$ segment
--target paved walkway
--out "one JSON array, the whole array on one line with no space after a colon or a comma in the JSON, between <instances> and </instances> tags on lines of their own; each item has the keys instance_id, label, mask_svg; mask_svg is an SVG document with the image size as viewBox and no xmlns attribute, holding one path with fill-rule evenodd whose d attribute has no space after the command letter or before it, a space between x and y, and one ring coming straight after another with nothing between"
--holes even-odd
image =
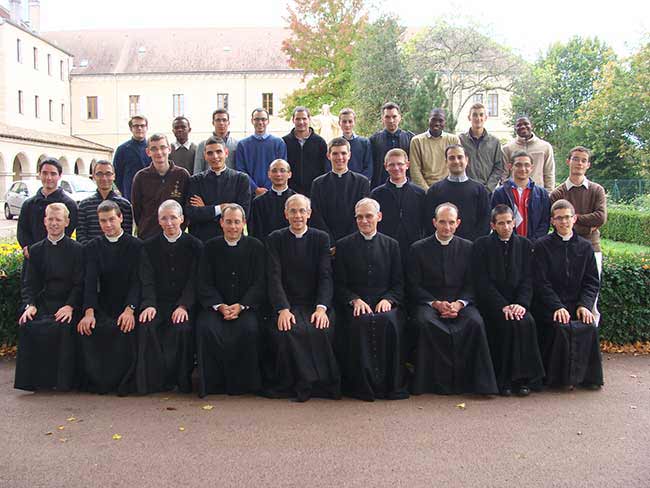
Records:
<instances>
[{"instance_id":1,"label":"paved walkway","mask_svg":"<svg viewBox=\"0 0 650 488\"><path fill-rule=\"evenodd\" d=\"M0 451L0 484L1 488L72 487L264 486L447 487L650 487L650 357L616 356L605 357L606 386L602 391L546 392L525 399L423 396L402 401L366 403L347 399L340 401L312 400L304 404L259 398L211 396L203 401L194 396L164 395L122 398L84 394L24 393L13 389L14 362L0 361L0 431L4 447ZM113 434L121 434L121 440L113 440Z\"/></svg>"}]
</instances>

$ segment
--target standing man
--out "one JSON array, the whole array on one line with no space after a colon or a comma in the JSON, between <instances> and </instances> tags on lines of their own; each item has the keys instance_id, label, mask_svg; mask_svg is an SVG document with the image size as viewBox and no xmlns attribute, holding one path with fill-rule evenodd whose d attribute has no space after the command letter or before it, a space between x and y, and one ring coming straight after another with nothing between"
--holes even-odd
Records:
<instances>
[{"instance_id":1,"label":"standing man","mask_svg":"<svg viewBox=\"0 0 650 488\"><path fill-rule=\"evenodd\" d=\"M287 226L287 221L284 215L284 211L286 200L296 193L289 187L287 182L291 179L292 175L291 167L286 161L279 159L272 162L269 168L269 177L272 182L272 186L271 191L257 197L253 201L251 205L251 217L248 223L248 233L259 240L264 243L271 232Z\"/></svg>"},{"instance_id":2,"label":"standing man","mask_svg":"<svg viewBox=\"0 0 650 488\"><path fill-rule=\"evenodd\" d=\"M214 128L213 135L218 141L224 144L228 151L228 155L226 159L226 166L235 170L235 157L238 141L231 136L229 129L230 123L228 110L222 108L214 111L212 115L212 123ZM197 174L204 171L210 167L205 158L205 140L197 146L193 172L190 174Z\"/></svg>"},{"instance_id":3,"label":"standing man","mask_svg":"<svg viewBox=\"0 0 650 488\"><path fill-rule=\"evenodd\" d=\"M134 220L137 226L137 235L143 240L158 234L161 230L158 221L158 208L164 200L172 199L183 205L186 199L190 177L188 172L183 168L176 166L169 158L170 149L166 136L161 134L154 134L148 139L147 154L152 158L152 162L148 167L138 171L133 181L131 200L133 207Z\"/></svg>"},{"instance_id":4,"label":"standing man","mask_svg":"<svg viewBox=\"0 0 650 488\"><path fill-rule=\"evenodd\" d=\"M34 195L23 202L17 225L17 239L23 251L25 258L29 259L29 246L46 238L47 230L44 223L46 207L52 203L63 203L68 209L70 222L65 228L65 235L71 236L77 225L78 211L77 204L58 186L63 169L61 163L56 158L46 158L38 164L37 169L42 186Z\"/></svg>"},{"instance_id":5,"label":"standing man","mask_svg":"<svg viewBox=\"0 0 650 488\"><path fill-rule=\"evenodd\" d=\"M423 236L423 228L425 193L423 189L409 181L406 175L409 165L407 153L403 149L396 148L390 150L386 153L384 167L390 176L385 183L371 191L371 197L379 203L382 209L382 218L378 224L378 230L383 234L390 236L398 241L405 270L409 247Z\"/></svg>"},{"instance_id":6,"label":"standing man","mask_svg":"<svg viewBox=\"0 0 650 488\"><path fill-rule=\"evenodd\" d=\"M259 360L261 343L260 336L259 313L265 298L265 262L266 256L264 246L255 238L243 236L243 231L246 221L243 208L236 204L228 204L224 208L220 221L224 234L207 241L200 266L199 291L201 309L197 321L197 353L199 376L199 397L215 393L225 393L233 395L258 392L262 386Z\"/></svg>"},{"instance_id":7,"label":"standing man","mask_svg":"<svg viewBox=\"0 0 650 488\"><path fill-rule=\"evenodd\" d=\"M460 220L455 233L458 237L473 241L478 237L489 233L490 229L489 225L490 217L489 195L484 185L468 178L466 171L468 163L463 146L456 144L447 147L444 152L448 170L448 174L446 178L432 185L427 192L425 198L425 221L429 221L434 215L435 209L442 203L451 202L458 208ZM430 234L436 230L429 223L429 228L424 231Z\"/></svg>"},{"instance_id":8,"label":"standing man","mask_svg":"<svg viewBox=\"0 0 650 488\"><path fill-rule=\"evenodd\" d=\"M287 149L285 143L282 139L268 133L269 115L265 109L257 108L252 112L251 121L254 127L254 133L239 142L236 149L235 166L237 170L246 173L250 179L251 191L255 196L263 194L271 188L271 182L267 176L270 163L276 159L287 159Z\"/></svg>"},{"instance_id":9,"label":"standing man","mask_svg":"<svg viewBox=\"0 0 650 488\"><path fill-rule=\"evenodd\" d=\"M356 173L363 174L371 182L373 175L373 163L372 148L369 139L358 135L354 133L354 128L356 124L356 115L353 109L349 108L343 108L339 113L339 125L342 132L342 137L349 141L351 155L349 164L349 168Z\"/></svg>"},{"instance_id":10,"label":"standing man","mask_svg":"<svg viewBox=\"0 0 650 488\"><path fill-rule=\"evenodd\" d=\"M290 227L275 231L268 236L267 247L268 295L272 312L270 324L275 357L271 370L271 383L266 391L267 395L275 397L296 397L297 401L304 402L314 395L336 399L340 398L340 374L333 348L334 340L333 281L329 239L327 233L306 226L312 212L309 198L296 193L286 201L285 214Z\"/></svg>"},{"instance_id":11,"label":"standing man","mask_svg":"<svg viewBox=\"0 0 650 488\"><path fill-rule=\"evenodd\" d=\"M286 145L287 155L287 161L292 167L292 177L288 184L296 193L300 193L309 197L312 183L314 179L328 172L331 167L327 158L327 142L310 127L311 116L307 107L299 106L293 110L292 120L294 127L291 132L282 138Z\"/></svg>"},{"instance_id":12,"label":"standing man","mask_svg":"<svg viewBox=\"0 0 650 488\"><path fill-rule=\"evenodd\" d=\"M456 135L444 132L446 121L446 112L440 108L435 108L430 112L429 123L429 129L425 132L414 137L410 147L410 169L412 181L426 191L435 183L444 179L447 175L447 168L445 150L448 146L460 144L460 140Z\"/></svg>"},{"instance_id":13,"label":"standing man","mask_svg":"<svg viewBox=\"0 0 650 488\"><path fill-rule=\"evenodd\" d=\"M129 128L132 134L132 138L119 146L116 150L113 157L113 165L115 169L115 181L118 188L123 197L127 199L131 199L133 179L138 171L148 166L151 162L151 157L146 153L147 143L147 134L148 120L143 116L137 115L130 118L129 123Z\"/></svg>"},{"instance_id":14,"label":"standing man","mask_svg":"<svg viewBox=\"0 0 650 488\"><path fill-rule=\"evenodd\" d=\"M410 251L407 277L412 303L412 326L417 337L414 362L415 372L411 388L412 393L462 394L466 393L493 394L498 392L483 321L474 304L474 296L472 270L472 243L454 235L460 223L458 210L452 203L443 203L436 208L433 223L436 230L434 234L413 244Z\"/></svg>"},{"instance_id":15,"label":"standing man","mask_svg":"<svg viewBox=\"0 0 650 488\"><path fill-rule=\"evenodd\" d=\"M406 316L402 308L404 304L404 287L401 257L397 241L376 231L382 216L378 202L366 197L356 204L355 213L358 231L339 240L336 245L337 251L335 262L335 289L340 313L337 343L340 347L339 356L341 360L344 393L371 402L376 398L403 399L408 397L405 381L404 360L405 343L404 332Z\"/></svg>"},{"instance_id":16,"label":"standing man","mask_svg":"<svg viewBox=\"0 0 650 488\"><path fill-rule=\"evenodd\" d=\"M539 138L533 133L531 122L527 116L519 116L515 122L515 129L517 137L502 147L506 163L513 163L513 153L518 150L523 150L527 152L531 155L533 162L533 170L531 176L532 180L539 186L543 187L550 193L555 188L555 166L554 153L551 144Z\"/></svg>"},{"instance_id":17,"label":"standing man","mask_svg":"<svg viewBox=\"0 0 650 488\"><path fill-rule=\"evenodd\" d=\"M181 167L187 170L189 174L192 174L194 167L194 162L197 148L195 144L189 141L189 135L191 129L189 120L185 116L180 116L175 118L172 125L172 129L176 140L172 145L170 154L170 158L176 166Z\"/></svg>"},{"instance_id":18,"label":"standing man","mask_svg":"<svg viewBox=\"0 0 650 488\"><path fill-rule=\"evenodd\" d=\"M32 391L43 389L55 389L59 391L67 391L75 387L76 359L75 348L75 326L80 317L83 283L83 247L65 235L64 231L69 222L69 210L63 203L51 203L46 208L44 222L48 236L32 246L30 259L26 261L26 278L21 289L24 309L19 321L18 335L19 347L15 375L15 388Z\"/></svg>"},{"instance_id":19,"label":"standing man","mask_svg":"<svg viewBox=\"0 0 650 488\"><path fill-rule=\"evenodd\" d=\"M603 378L598 329L592 312L599 289L599 277L592 244L573 231L577 218L570 202L561 199L554 202L551 208L551 221L556 231L536 241L534 249L534 266L536 307L534 316L538 320L547 385L571 388L579 385L591 389L599 389L603 383Z\"/></svg>"},{"instance_id":20,"label":"standing man","mask_svg":"<svg viewBox=\"0 0 650 488\"><path fill-rule=\"evenodd\" d=\"M247 211L249 207L251 198L249 179L247 175L226 166L228 150L224 143L214 136L205 141L204 150L204 156L209 165L208 169L191 177L188 192L188 198L185 209L186 214L190 222L189 232L204 243L210 239L222 234L222 228L220 224L220 216L225 206L232 203L237 203Z\"/></svg>"},{"instance_id":21,"label":"standing man","mask_svg":"<svg viewBox=\"0 0 650 488\"><path fill-rule=\"evenodd\" d=\"M576 213L575 232L580 236L590 241L594 250L599 277L602 273L602 252L600 244L600 235L599 228L607 221L606 195L602 186L586 179L586 173L590 166L591 151L583 146L578 146L570 150L569 157L566 162L569 167L569 176L566 181L554 190L551 194L550 199L552 203L560 199L565 199L573 205ZM597 308L597 296L593 311L598 326L600 314Z\"/></svg>"},{"instance_id":22,"label":"standing man","mask_svg":"<svg viewBox=\"0 0 650 488\"><path fill-rule=\"evenodd\" d=\"M500 204L504 204L511 208L514 214L515 231L518 235L529 238L532 242L548 233L550 225L550 201L548 193L544 188L535 184L530 177L533 166L532 158L527 152L519 150L512 154L512 164L506 164L510 167L512 176L496 189L492 195L491 206L493 208Z\"/></svg>"},{"instance_id":23,"label":"standing man","mask_svg":"<svg viewBox=\"0 0 650 488\"><path fill-rule=\"evenodd\" d=\"M491 194L504 178L504 157L499 139L487 132L484 126L488 116L484 104L476 103L470 107L468 118L471 124L467 133L461 134L459 138L471 163L467 169L468 176L484 185Z\"/></svg>"},{"instance_id":24,"label":"standing man","mask_svg":"<svg viewBox=\"0 0 650 488\"><path fill-rule=\"evenodd\" d=\"M314 227L324 230L329 234L332 246L339 239L354 232L356 227L354 215L354 209L357 202L369 194L369 181L363 176L348 169L348 164L350 156L350 146L347 140L343 138L334 138L329 142L327 158L331 161L332 170L314 180L311 191L314 216Z\"/></svg>"},{"instance_id":25,"label":"standing man","mask_svg":"<svg viewBox=\"0 0 650 488\"><path fill-rule=\"evenodd\" d=\"M491 212L491 227L493 232L488 236L479 237L475 242L473 248L473 270L478 307L486 323L487 335L500 394L508 397L514 392L521 396L527 396L530 392L530 387L539 388L544 376L544 371L538 344L535 320L529 311L531 305L533 292L532 246L529 240L514 233L514 214L510 207L500 203Z\"/></svg>"},{"instance_id":26,"label":"standing man","mask_svg":"<svg viewBox=\"0 0 650 488\"><path fill-rule=\"evenodd\" d=\"M103 201L108 199L116 202L120 208L123 216L123 222L122 227L127 234L132 235L132 230L133 216L131 203L113 190L113 185L115 178L113 164L106 160L99 160L94 164L92 172L92 177L97 186L97 192L92 196L81 201L79 205L78 220L78 224L76 234L76 240L82 244L86 244L91 240L102 235L97 214L97 207Z\"/></svg>"},{"instance_id":27,"label":"standing man","mask_svg":"<svg viewBox=\"0 0 650 488\"><path fill-rule=\"evenodd\" d=\"M373 164L371 188L375 188L384 183L388 176L384 168L384 163L385 155L390 149L397 148L403 149L408 155L411 141L414 135L412 132L400 129L399 126L401 119L400 106L392 102L386 102L381 109L381 118L384 129L373 134L370 138L372 152Z\"/></svg>"}]
</instances>

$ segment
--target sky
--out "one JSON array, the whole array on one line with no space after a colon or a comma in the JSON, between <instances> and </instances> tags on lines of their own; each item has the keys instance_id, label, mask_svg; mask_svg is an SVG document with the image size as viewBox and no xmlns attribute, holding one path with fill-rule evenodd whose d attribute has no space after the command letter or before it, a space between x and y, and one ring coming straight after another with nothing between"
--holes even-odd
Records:
<instances>
[{"instance_id":1,"label":"sky","mask_svg":"<svg viewBox=\"0 0 650 488\"><path fill-rule=\"evenodd\" d=\"M619 54L624 55L634 52L642 42L650 40L650 4L640 0L618 0L614 3L579 0L548 0L533 3L525 0L466 0L455 2L367 0L372 18L384 13L397 13L404 26L415 27L430 25L442 17L478 23L497 41L509 46L529 61L533 61L554 42L567 40L574 36L597 36L613 47ZM237 2L225 2L217 0L115 0L98 2L93 0L41 0L41 31L90 29L99 28L129 28L255 26L285 26L287 0L248 0ZM0 0L0 4L8 6L10 0ZM21 0L25 6L29 0Z\"/></svg>"}]
</instances>

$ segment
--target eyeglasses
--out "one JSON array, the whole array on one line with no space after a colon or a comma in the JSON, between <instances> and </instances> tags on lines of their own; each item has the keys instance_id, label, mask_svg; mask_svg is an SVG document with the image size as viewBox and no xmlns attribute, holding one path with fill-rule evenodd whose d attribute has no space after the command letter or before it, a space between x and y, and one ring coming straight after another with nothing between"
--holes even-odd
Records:
<instances>
[{"instance_id":1,"label":"eyeglasses","mask_svg":"<svg viewBox=\"0 0 650 488\"><path fill-rule=\"evenodd\" d=\"M131 128L146 128L147 126L147 124L132 124Z\"/></svg>"},{"instance_id":2,"label":"eyeglasses","mask_svg":"<svg viewBox=\"0 0 650 488\"><path fill-rule=\"evenodd\" d=\"M571 220L573 217L573 215L567 215L563 216L560 216L552 217L552 220L562 222Z\"/></svg>"},{"instance_id":3,"label":"eyeglasses","mask_svg":"<svg viewBox=\"0 0 650 488\"><path fill-rule=\"evenodd\" d=\"M258 122L262 121L266 121L269 119L264 117L257 117L252 119L254 120L252 121Z\"/></svg>"},{"instance_id":4,"label":"eyeglasses","mask_svg":"<svg viewBox=\"0 0 650 488\"><path fill-rule=\"evenodd\" d=\"M578 163L582 163L585 164L589 162L590 161L586 158L581 158L573 156L570 159L570 161Z\"/></svg>"},{"instance_id":5,"label":"eyeglasses","mask_svg":"<svg viewBox=\"0 0 650 488\"><path fill-rule=\"evenodd\" d=\"M112 176L115 174L112 172L96 172L94 176L98 178L102 178L106 177L107 178Z\"/></svg>"}]
</instances>

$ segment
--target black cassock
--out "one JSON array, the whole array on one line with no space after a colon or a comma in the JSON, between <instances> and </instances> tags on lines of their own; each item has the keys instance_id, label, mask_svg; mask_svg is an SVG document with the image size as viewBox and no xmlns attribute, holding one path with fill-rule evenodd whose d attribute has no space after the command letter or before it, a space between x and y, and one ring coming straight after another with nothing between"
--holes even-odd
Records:
<instances>
[{"instance_id":1,"label":"black cassock","mask_svg":"<svg viewBox=\"0 0 650 488\"><path fill-rule=\"evenodd\" d=\"M338 307L337 347L341 366L344 393L365 400L373 400L377 398L400 399L407 398L403 363L405 315L401 308L404 300L403 272L398 241L379 233L369 240L358 232L337 241L335 263L335 290ZM364 314L354 318L351 302L359 297L374 310L378 302L384 299L391 303L392 308L389 312Z\"/></svg>"},{"instance_id":2,"label":"black cassock","mask_svg":"<svg viewBox=\"0 0 650 488\"><path fill-rule=\"evenodd\" d=\"M310 227L302 237L297 237L287 228L272 232L267 239L268 294L272 311L269 328L274 349L274 355L267 392L272 396L284 397L297 396L299 400L306 400L311 396L340 397L340 374L333 348L335 316L332 306L333 292L332 264L329 252L330 243L327 233ZM309 321L318 304L326 306L330 323L329 328L318 329ZM279 331L277 325L278 312L288 308L295 316L296 322L289 331Z\"/></svg>"},{"instance_id":3,"label":"black cassock","mask_svg":"<svg viewBox=\"0 0 650 488\"><path fill-rule=\"evenodd\" d=\"M538 344L536 324L530 310L533 292L532 253L532 244L528 239L514 234L507 242L500 240L497 234L493 233L476 239L473 249L473 266L477 303L485 320L489 344L498 385L501 390L523 385L541 386L544 370ZM522 320L506 320L502 308L517 303L528 310Z\"/></svg>"},{"instance_id":4,"label":"black cassock","mask_svg":"<svg viewBox=\"0 0 650 488\"><path fill-rule=\"evenodd\" d=\"M288 188L280 194L271 189L262 195L255 197L251 205L251 213L247 223L248 229L248 234L256 238L262 242L265 242L269 234L274 231L288 226L288 222L284 214L285 203L288 198L297 193L293 190Z\"/></svg>"},{"instance_id":5,"label":"black cassock","mask_svg":"<svg viewBox=\"0 0 650 488\"><path fill-rule=\"evenodd\" d=\"M138 308L140 303L141 287L139 272L139 266L142 250L142 241L124 233L115 243L109 242L104 235L90 241L86 248L84 294L83 311L93 307L96 321L96 325L90 336L80 336L79 341L81 351L82 389L97 393L117 392L121 396L135 391L135 374L137 354L137 343L136 336ZM122 332L117 324L117 319L127 306L134 308L135 328L127 333Z\"/></svg>"},{"instance_id":6,"label":"black cassock","mask_svg":"<svg viewBox=\"0 0 650 488\"><path fill-rule=\"evenodd\" d=\"M602 365L599 346L598 326L584 324L576 318L577 307L583 306L588 310L592 310L599 288L599 280L593 248L590 242L574 233L570 240L565 241L554 232L536 241L534 248L535 301L534 314L539 325L540 339L544 364L546 371L546 383L551 386L574 385L603 385ZM560 308L566 308L571 315L571 323L564 325L553 321L553 313Z\"/></svg>"},{"instance_id":7,"label":"black cassock","mask_svg":"<svg viewBox=\"0 0 650 488\"><path fill-rule=\"evenodd\" d=\"M54 244L47 239L38 242L30 247L30 259L26 261L26 278L23 282L22 293L24 305L36 305L37 313L34 319L18 327L18 352L15 375L15 388L31 391L41 389L56 389L60 391L68 391L76 386L75 328L79 318L82 296L83 274L83 250L82 245L66 237ZM71 323L56 322L54 315L64 305L72 305L74 312Z\"/></svg>"},{"instance_id":8,"label":"black cassock","mask_svg":"<svg viewBox=\"0 0 650 488\"><path fill-rule=\"evenodd\" d=\"M187 233L183 233L175 242L169 242L162 233L144 242L145 257L141 258L141 275L143 290L142 310L150 306L157 308L154 320L137 326L138 346L138 359L136 373L136 384L138 393L142 394L170 390L177 387L180 392L189 393L192 387L191 374L194 367L194 328L196 296L196 279L202 247L201 241ZM189 318L186 322L174 324L171 319L172 314L181 305L188 311Z\"/></svg>"},{"instance_id":9,"label":"black cassock","mask_svg":"<svg viewBox=\"0 0 650 488\"><path fill-rule=\"evenodd\" d=\"M415 373L411 387L412 394L430 393L451 394L469 393L493 394L498 392L483 321L476 307L472 303L474 299L471 268L472 242L454 236L448 245L442 245L434 235L417 242L411 246L407 279L411 299L413 303L411 324L417 337L414 363ZM464 299L468 303L454 319L443 319L430 303L437 300L451 302Z\"/></svg>"},{"instance_id":10,"label":"black cassock","mask_svg":"<svg viewBox=\"0 0 650 488\"><path fill-rule=\"evenodd\" d=\"M341 175L330 172L315 179L312 184L311 193L311 204L313 211L311 222L314 228L320 229L328 233L332 246L338 239L357 231L354 208L357 202L369 194L369 180L364 176L349 170Z\"/></svg>"},{"instance_id":11,"label":"black cassock","mask_svg":"<svg viewBox=\"0 0 650 488\"><path fill-rule=\"evenodd\" d=\"M200 266L199 290L201 307L197 321L197 352L199 376L199 397L214 393L240 394L257 392L261 387L259 356L260 342L259 311L264 300L265 288L265 252L263 244L255 238L242 236L236 246L231 246L221 237L210 240L206 244ZM237 303L245 307L236 320L225 320L222 314L212 308L220 304L231 305Z\"/></svg>"}]
</instances>

